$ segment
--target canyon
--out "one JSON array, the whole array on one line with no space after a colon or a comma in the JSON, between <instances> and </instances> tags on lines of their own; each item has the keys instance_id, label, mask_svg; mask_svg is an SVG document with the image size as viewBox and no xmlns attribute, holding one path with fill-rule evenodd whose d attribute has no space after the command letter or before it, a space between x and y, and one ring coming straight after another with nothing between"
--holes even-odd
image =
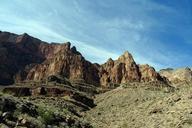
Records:
<instances>
[{"instance_id":1,"label":"canyon","mask_svg":"<svg viewBox=\"0 0 192 128\"><path fill-rule=\"evenodd\" d=\"M61 43L49 43L31 36L25 33L20 35L8 32L0 32L0 108L0 127L6 128L13 127L42 128L63 128L67 127L76 128L111 128L115 127L122 128L130 128L135 127L140 128L157 127L162 128L191 127L191 113L192 71L189 67L176 69L168 68L157 71L151 66L147 64L137 64L132 54L126 51L116 59L109 58L105 63L101 64L93 63L85 59L81 53L69 42Z\"/></svg>"},{"instance_id":2,"label":"canyon","mask_svg":"<svg viewBox=\"0 0 192 128\"><path fill-rule=\"evenodd\" d=\"M148 65L140 65L135 62L131 54L127 51L116 60L109 59L106 63L100 65L98 64L94 64L88 61L77 51L75 46L71 46L71 42L63 43L48 43L40 40L29 35L25 33L21 35L19 35L7 32L0 32L0 54L1 60L0 65L1 65L0 69L1 73L0 78L0 85L8 85L19 82L24 81L30 80L39 81L44 79L51 75L59 75L72 81L77 80L81 80L87 83L97 86L109 87L114 84L120 84L130 82L139 82L160 81L164 81L164 78L160 76L158 72L156 72L154 68Z\"/></svg>"}]
</instances>

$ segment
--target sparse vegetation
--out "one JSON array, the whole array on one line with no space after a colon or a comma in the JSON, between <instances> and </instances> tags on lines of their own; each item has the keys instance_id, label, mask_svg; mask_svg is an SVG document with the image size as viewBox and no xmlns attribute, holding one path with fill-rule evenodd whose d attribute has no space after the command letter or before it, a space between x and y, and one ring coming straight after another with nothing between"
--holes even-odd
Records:
<instances>
[{"instance_id":1,"label":"sparse vegetation","mask_svg":"<svg viewBox=\"0 0 192 128\"><path fill-rule=\"evenodd\" d=\"M24 126L28 128L38 128L53 127L58 128L56 127L66 128L64 127L70 128L74 127L75 128L80 128L82 127L87 128L91 128L91 126L87 123L80 119L81 115L80 116L80 111L83 109L82 106L77 106L75 101L71 102L70 101L70 97L47 97L43 96L39 97L32 96L24 97L15 97L8 94L1 93L0 102L0 127L22 127Z\"/></svg>"},{"instance_id":2,"label":"sparse vegetation","mask_svg":"<svg viewBox=\"0 0 192 128\"><path fill-rule=\"evenodd\" d=\"M54 110L51 110L49 109L45 106L38 106L38 107L37 111L40 117L44 123L48 125L49 124L55 123L54 122Z\"/></svg>"},{"instance_id":3,"label":"sparse vegetation","mask_svg":"<svg viewBox=\"0 0 192 128\"><path fill-rule=\"evenodd\" d=\"M163 87L160 89L149 89L155 86L143 86L138 83L137 86L126 85L124 89L122 86L118 88L100 95L96 96L96 102L97 106L93 109L87 112L85 118L87 120L96 128L114 128L112 127L121 128L182 128L187 128L192 127L191 114L192 113L191 100L192 84L185 85L181 86L173 91L166 92Z\"/></svg>"}]
</instances>

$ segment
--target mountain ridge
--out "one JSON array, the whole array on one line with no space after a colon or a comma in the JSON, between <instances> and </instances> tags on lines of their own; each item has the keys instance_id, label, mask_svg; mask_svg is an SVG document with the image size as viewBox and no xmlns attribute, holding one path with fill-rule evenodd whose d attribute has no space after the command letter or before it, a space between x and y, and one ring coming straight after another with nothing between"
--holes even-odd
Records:
<instances>
[{"instance_id":1,"label":"mountain ridge","mask_svg":"<svg viewBox=\"0 0 192 128\"><path fill-rule=\"evenodd\" d=\"M0 84L11 84L22 81L29 80L39 81L51 75L60 75L67 78L71 80L81 79L86 83L92 84L97 86L101 86L108 87L112 84L119 84L131 82L137 82L160 81L164 81L163 77L162 77L156 72L154 68L148 65L143 66L136 63L131 54L127 51L116 60L109 59L106 63L100 65L91 63L83 57L79 51L77 51L75 46L71 46L70 42L64 43L48 43L40 40L29 35L25 33L21 35L19 35L7 32L0 32L0 55L5 61L1 62L1 66L0 70L5 74L0 76ZM9 69L14 69L13 71L9 71Z\"/></svg>"}]
</instances>

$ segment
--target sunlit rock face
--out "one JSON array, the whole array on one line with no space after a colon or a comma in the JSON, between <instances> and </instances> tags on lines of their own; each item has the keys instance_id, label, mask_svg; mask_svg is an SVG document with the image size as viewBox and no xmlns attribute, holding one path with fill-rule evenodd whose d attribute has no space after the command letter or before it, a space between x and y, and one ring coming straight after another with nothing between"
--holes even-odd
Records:
<instances>
[{"instance_id":1,"label":"sunlit rock face","mask_svg":"<svg viewBox=\"0 0 192 128\"><path fill-rule=\"evenodd\" d=\"M186 67L186 68L170 69L172 68L164 69L160 70L160 75L165 77L171 82L176 84L182 82L191 82L192 80L192 70L190 68Z\"/></svg>"},{"instance_id":2,"label":"sunlit rock face","mask_svg":"<svg viewBox=\"0 0 192 128\"><path fill-rule=\"evenodd\" d=\"M0 59L1 57L0 66L0 84L4 85L13 84L14 82L27 81L29 80L40 81L52 75L58 75L67 78L72 81L74 80L78 80L98 86L104 86L106 87L112 84L118 84L132 82L141 82L156 81L161 80L160 76L153 68L148 65L137 65L134 60L131 54L127 51L116 60L109 59L107 62L101 65L97 64L93 64L85 59L80 52L78 52L74 46L72 48L70 42L60 44L58 43L47 43L40 40L36 38L32 37L27 34L17 35L12 33L4 32L0 32Z\"/></svg>"},{"instance_id":3,"label":"sunlit rock face","mask_svg":"<svg viewBox=\"0 0 192 128\"><path fill-rule=\"evenodd\" d=\"M140 79L139 73L139 69L134 60L131 54L127 52L126 52L116 60L109 59L106 63L102 65L101 70L101 81L100 81L102 85L107 85L109 83L125 83L133 81L139 81Z\"/></svg>"},{"instance_id":4,"label":"sunlit rock face","mask_svg":"<svg viewBox=\"0 0 192 128\"><path fill-rule=\"evenodd\" d=\"M77 51L75 47L70 48L70 43L65 43L66 47L64 47L57 53L53 57L46 60L42 63L37 65L28 72L27 79L30 80L36 80L38 81L43 79L50 75L60 75L67 78L71 80L83 80L87 83L95 84L95 85L99 84L98 69L91 63L85 60L83 56Z\"/></svg>"},{"instance_id":5,"label":"sunlit rock face","mask_svg":"<svg viewBox=\"0 0 192 128\"><path fill-rule=\"evenodd\" d=\"M105 64L101 65L100 74L101 79L100 80L101 85L109 85L109 83L116 83L118 84L132 82L142 82L157 81L161 81L163 80L160 75L156 72L154 68L148 65L137 65L134 60L132 56L129 52L126 51L123 55L120 56L117 60L113 60L110 58Z\"/></svg>"},{"instance_id":6,"label":"sunlit rock face","mask_svg":"<svg viewBox=\"0 0 192 128\"><path fill-rule=\"evenodd\" d=\"M159 81L164 81L164 78L160 76L160 74L155 71L155 69L147 64L143 65L139 65L139 70L141 75L140 80L142 82Z\"/></svg>"}]
</instances>

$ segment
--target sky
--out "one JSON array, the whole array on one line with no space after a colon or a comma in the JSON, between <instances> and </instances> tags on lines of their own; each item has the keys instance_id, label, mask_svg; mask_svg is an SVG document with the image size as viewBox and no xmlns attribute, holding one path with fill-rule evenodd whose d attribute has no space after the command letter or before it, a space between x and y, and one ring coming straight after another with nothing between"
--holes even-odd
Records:
<instances>
[{"instance_id":1,"label":"sky","mask_svg":"<svg viewBox=\"0 0 192 128\"><path fill-rule=\"evenodd\" d=\"M7 31L19 34L27 33L44 41L51 42L56 42L63 43L69 41L76 46L77 50L81 52L86 59L94 63L98 63L102 64L108 60L108 58L116 59L126 51L129 51L133 56L136 62L140 64L150 64L158 70L164 68L172 67L172 68L192 66L192 61L191 57L192 53L192 0L10 0L12 1L4 0L0 0L0 31Z\"/></svg>"}]
</instances>

